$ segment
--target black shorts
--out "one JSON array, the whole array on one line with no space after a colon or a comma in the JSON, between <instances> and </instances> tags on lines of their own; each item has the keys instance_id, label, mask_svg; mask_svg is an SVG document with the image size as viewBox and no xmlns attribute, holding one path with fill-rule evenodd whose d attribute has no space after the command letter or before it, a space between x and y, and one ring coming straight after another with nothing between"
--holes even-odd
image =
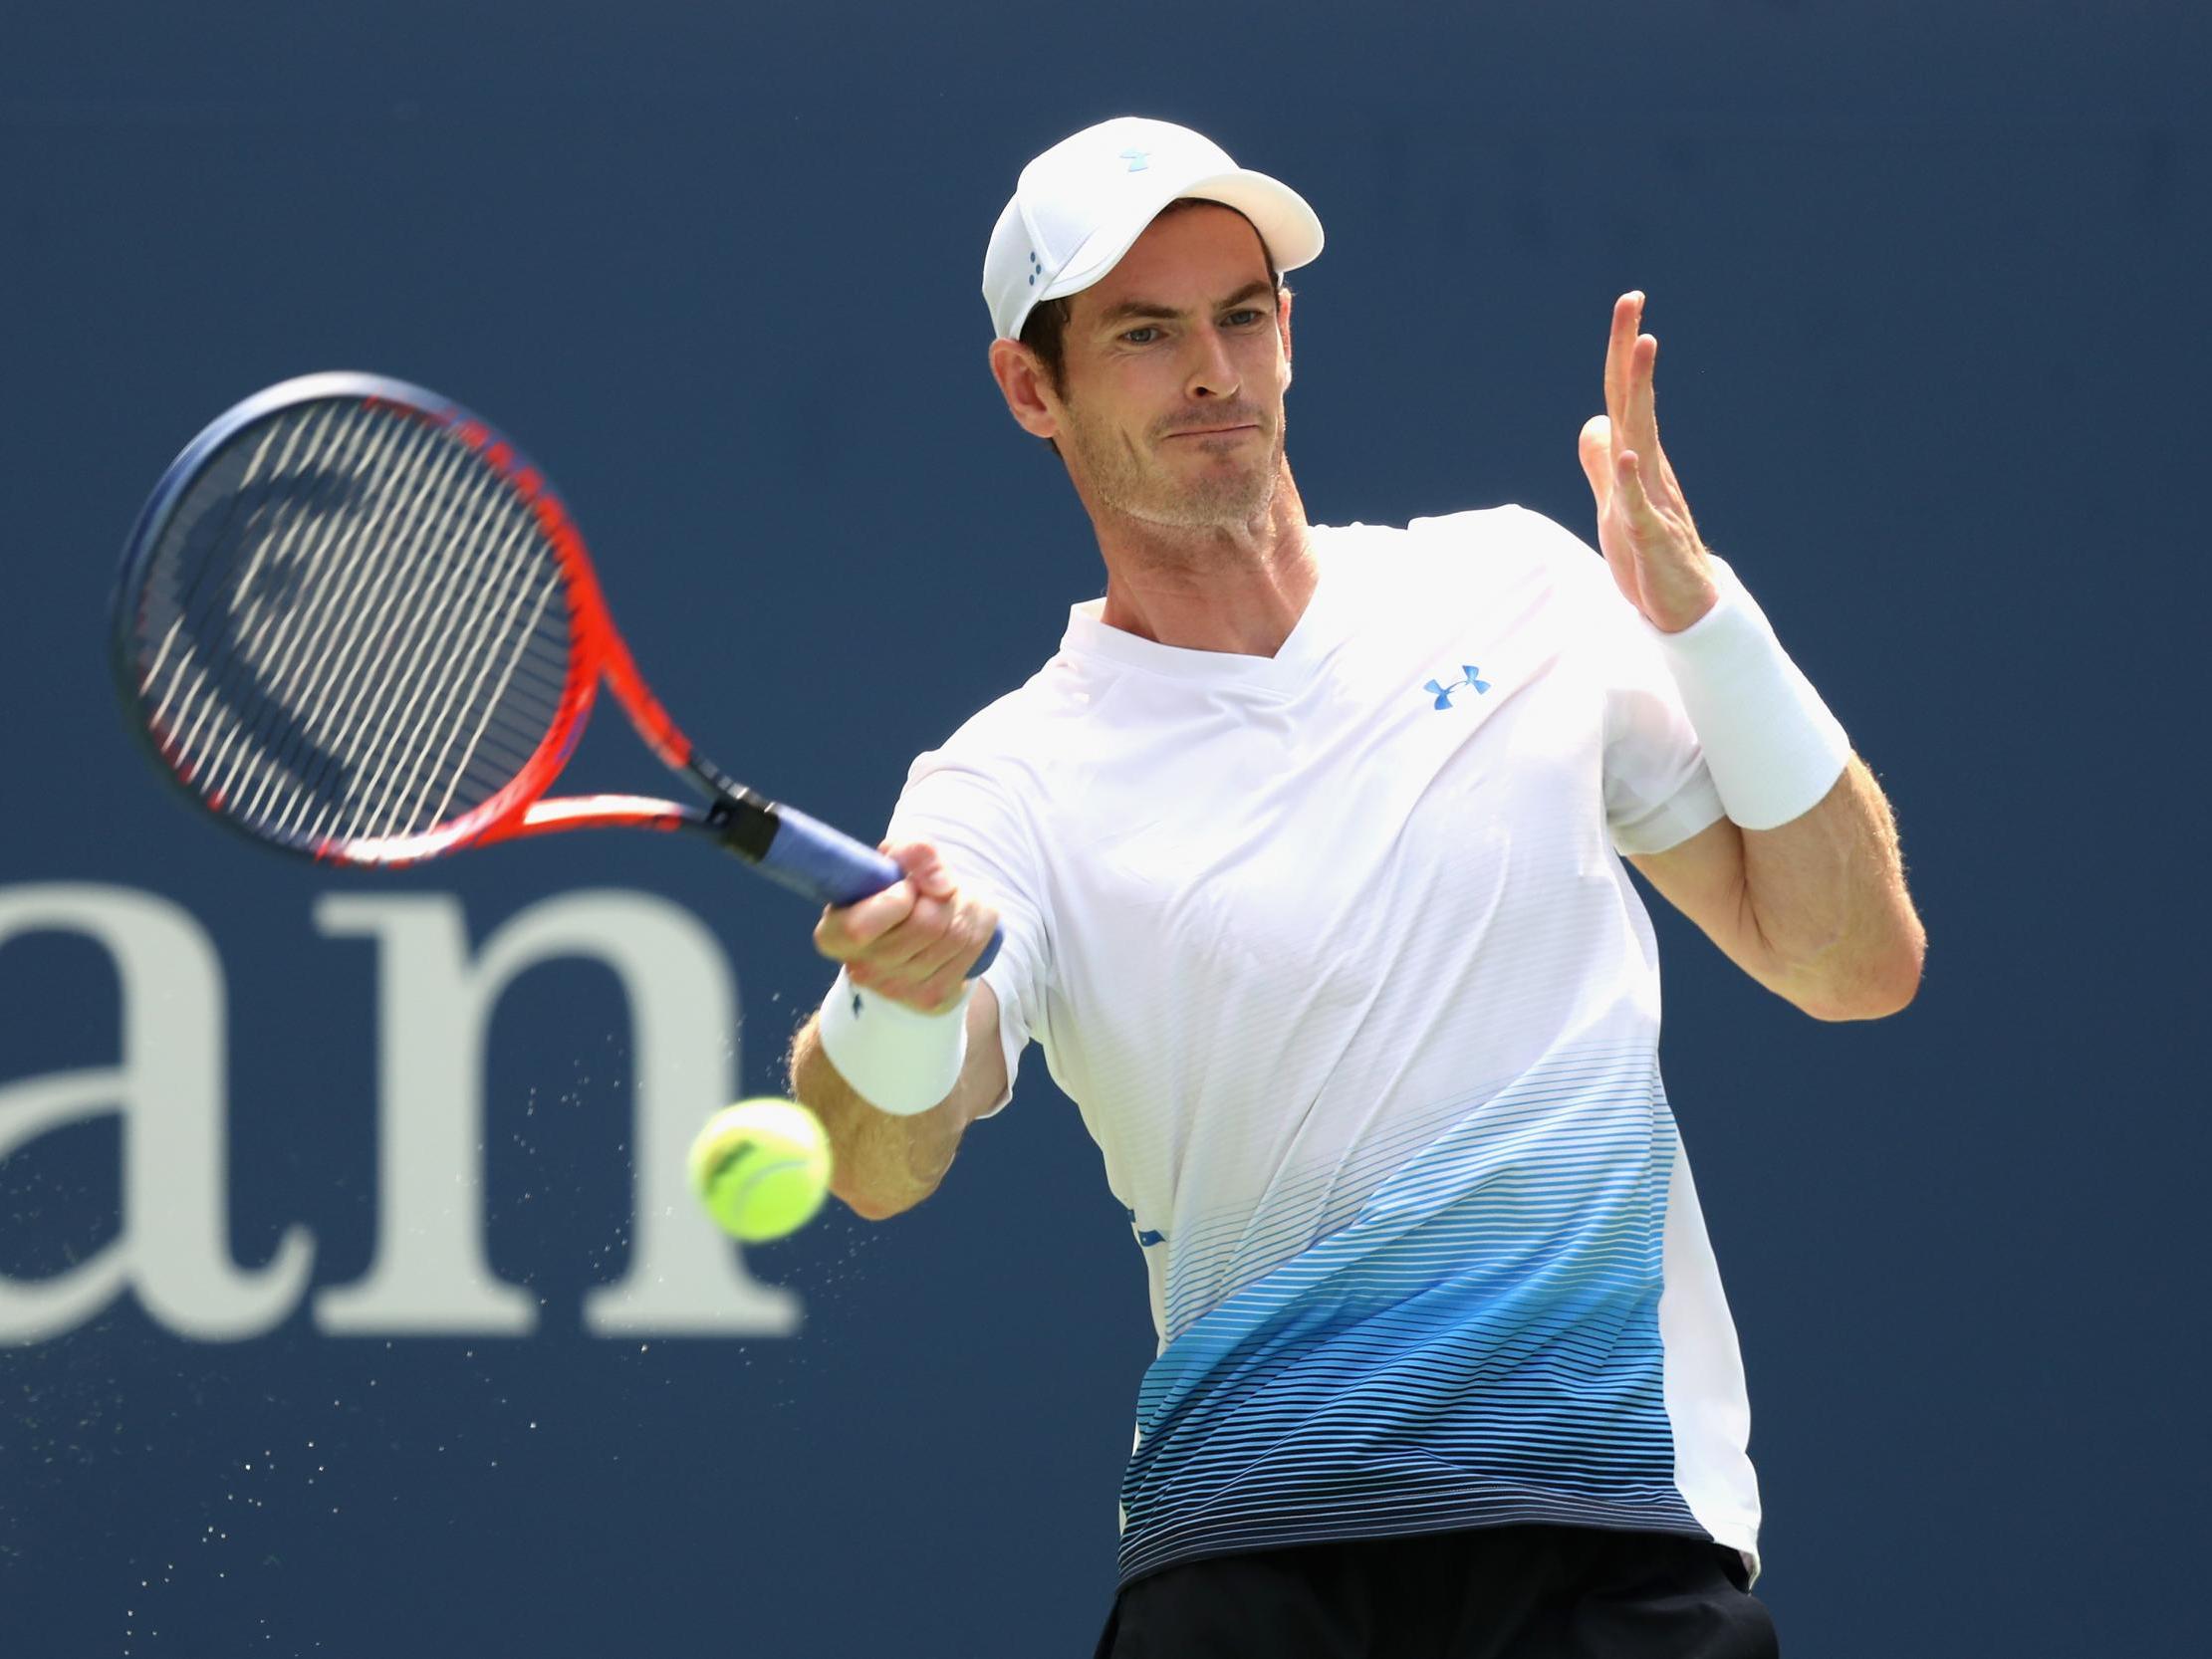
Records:
<instances>
[{"instance_id":1,"label":"black shorts","mask_svg":"<svg viewBox=\"0 0 2212 1659\"><path fill-rule=\"evenodd\" d=\"M1780 1649L1766 1606L1748 1591L1741 1556L1732 1548L1682 1536L1543 1526L1508 1526L1421 1536L1311 1544L1213 1557L1164 1568L1120 1589L1095 1659L1774 1659Z\"/></svg>"}]
</instances>

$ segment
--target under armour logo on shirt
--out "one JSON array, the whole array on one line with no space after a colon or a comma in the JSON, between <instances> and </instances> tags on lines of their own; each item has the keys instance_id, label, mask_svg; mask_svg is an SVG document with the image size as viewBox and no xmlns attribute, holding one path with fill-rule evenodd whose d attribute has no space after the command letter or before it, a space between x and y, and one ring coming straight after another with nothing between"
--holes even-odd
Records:
<instances>
[{"instance_id":1,"label":"under armour logo on shirt","mask_svg":"<svg viewBox=\"0 0 2212 1659\"><path fill-rule=\"evenodd\" d=\"M1422 689L1433 695L1435 710L1444 710L1452 707L1451 696L1463 686L1470 687L1478 694L1487 693L1491 684L1479 678L1479 669L1474 665L1462 665L1462 678L1448 684L1442 684L1435 678L1426 681Z\"/></svg>"}]
</instances>

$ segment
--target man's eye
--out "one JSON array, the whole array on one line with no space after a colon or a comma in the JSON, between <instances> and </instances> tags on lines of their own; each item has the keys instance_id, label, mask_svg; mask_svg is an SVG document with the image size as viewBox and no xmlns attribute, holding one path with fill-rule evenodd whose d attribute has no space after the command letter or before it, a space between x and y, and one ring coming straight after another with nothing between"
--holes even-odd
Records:
<instances>
[{"instance_id":1,"label":"man's eye","mask_svg":"<svg viewBox=\"0 0 2212 1659\"><path fill-rule=\"evenodd\" d=\"M1248 326L1261 320L1266 314L1256 309L1241 309L1228 315L1225 321L1229 326L1236 327Z\"/></svg>"},{"instance_id":2,"label":"man's eye","mask_svg":"<svg viewBox=\"0 0 2212 1659\"><path fill-rule=\"evenodd\" d=\"M1134 345L1150 344L1151 337L1157 336L1158 330L1151 326L1142 326L1124 332L1120 338L1126 343Z\"/></svg>"}]
</instances>

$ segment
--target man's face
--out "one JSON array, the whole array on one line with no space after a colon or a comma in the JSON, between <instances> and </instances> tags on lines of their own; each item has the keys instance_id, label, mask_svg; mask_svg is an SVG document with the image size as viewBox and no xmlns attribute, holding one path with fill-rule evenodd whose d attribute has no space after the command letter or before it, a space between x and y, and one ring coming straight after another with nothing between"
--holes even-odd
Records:
<instances>
[{"instance_id":1,"label":"man's face","mask_svg":"<svg viewBox=\"0 0 2212 1659\"><path fill-rule=\"evenodd\" d=\"M1182 528L1237 527L1264 516L1272 500L1284 458L1284 390L1290 376L1287 307L1279 307L1260 238L1248 221L1229 208L1208 205L1181 209L1153 222L1104 281L1074 296L1067 327L1058 436L1077 482L1098 506L1149 523Z\"/></svg>"}]
</instances>

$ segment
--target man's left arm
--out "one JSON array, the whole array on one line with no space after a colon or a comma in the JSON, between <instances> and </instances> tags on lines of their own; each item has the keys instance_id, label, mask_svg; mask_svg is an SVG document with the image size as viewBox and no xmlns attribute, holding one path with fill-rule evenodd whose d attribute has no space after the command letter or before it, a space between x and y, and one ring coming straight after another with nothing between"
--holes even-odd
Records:
<instances>
[{"instance_id":1,"label":"man's left arm","mask_svg":"<svg viewBox=\"0 0 2212 1659\"><path fill-rule=\"evenodd\" d=\"M1747 974L1817 1019L1876 1019L1906 1007L1919 983L1925 936L1907 891L1892 814L1870 771L1855 755L1826 797L1806 814L1773 830L1746 830L1725 818L1664 852L1631 855L1630 862Z\"/></svg>"},{"instance_id":2,"label":"man's left arm","mask_svg":"<svg viewBox=\"0 0 2212 1659\"><path fill-rule=\"evenodd\" d=\"M1581 433L1581 460L1598 502L1598 542L1616 586L1658 635L1729 816L1665 851L1631 855L1637 869L1752 977L1819 1019L1880 1018L1908 1004L1919 982L1925 935L1906 888L1893 816L1869 769L1849 751L1840 727L1778 645L1757 606L1703 546L1657 436L1653 385L1657 342L1638 332L1644 296L1630 293L1616 302L1604 370L1606 415L1592 418Z\"/></svg>"}]
</instances>

